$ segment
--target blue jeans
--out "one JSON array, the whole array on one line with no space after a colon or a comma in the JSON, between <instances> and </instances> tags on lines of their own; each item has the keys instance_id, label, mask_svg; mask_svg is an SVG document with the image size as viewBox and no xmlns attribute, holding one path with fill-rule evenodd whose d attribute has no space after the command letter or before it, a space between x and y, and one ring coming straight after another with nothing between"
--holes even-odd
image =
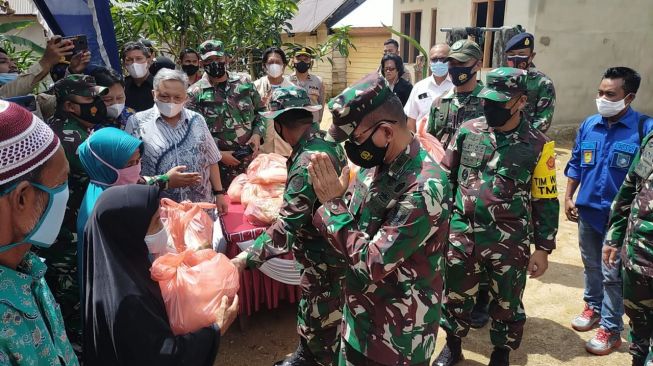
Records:
<instances>
[{"instance_id":1,"label":"blue jeans","mask_svg":"<svg viewBox=\"0 0 653 366\"><path fill-rule=\"evenodd\" d=\"M579 216L579 237L581 257L584 265L584 277L585 283L584 300L593 310L601 315L600 326L610 331L615 332L624 330L622 317L624 313L621 270L621 259L619 254L613 268L607 268L602 261L602 250L604 234L596 231L588 222L584 222Z\"/></svg>"}]
</instances>

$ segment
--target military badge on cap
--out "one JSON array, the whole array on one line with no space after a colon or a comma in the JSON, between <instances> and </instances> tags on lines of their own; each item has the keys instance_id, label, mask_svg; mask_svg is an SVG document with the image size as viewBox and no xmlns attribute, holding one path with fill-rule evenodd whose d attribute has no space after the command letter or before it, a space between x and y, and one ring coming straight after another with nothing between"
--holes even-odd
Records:
<instances>
[{"instance_id":1,"label":"military badge on cap","mask_svg":"<svg viewBox=\"0 0 653 366\"><path fill-rule=\"evenodd\" d=\"M529 33L519 33L511 38L506 44L505 48L505 52L514 50L527 49L534 49L534 36Z\"/></svg>"},{"instance_id":2,"label":"military badge on cap","mask_svg":"<svg viewBox=\"0 0 653 366\"><path fill-rule=\"evenodd\" d=\"M447 59L454 59L460 62L466 62L472 59L478 60L482 59L482 52L478 44L473 41L465 39L466 40L460 40L456 42L451 46L449 55L448 55Z\"/></svg>"}]
</instances>

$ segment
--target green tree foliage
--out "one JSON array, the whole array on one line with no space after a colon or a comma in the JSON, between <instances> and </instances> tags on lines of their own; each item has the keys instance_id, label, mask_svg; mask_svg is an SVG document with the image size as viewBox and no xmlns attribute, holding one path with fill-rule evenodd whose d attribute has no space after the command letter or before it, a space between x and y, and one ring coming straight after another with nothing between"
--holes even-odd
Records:
<instances>
[{"instance_id":1,"label":"green tree foliage","mask_svg":"<svg viewBox=\"0 0 653 366\"><path fill-rule=\"evenodd\" d=\"M220 39L225 43L225 47L238 59L248 59L254 50L261 49L274 44L281 44L280 38L284 28L290 28L287 22L297 10L297 0L145 0L131 1L121 0L112 6L112 16L114 20L118 44L144 37L155 41L161 51L177 56L185 47L197 48L200 43L208 39Z\"/></svg>"}]
</instances>

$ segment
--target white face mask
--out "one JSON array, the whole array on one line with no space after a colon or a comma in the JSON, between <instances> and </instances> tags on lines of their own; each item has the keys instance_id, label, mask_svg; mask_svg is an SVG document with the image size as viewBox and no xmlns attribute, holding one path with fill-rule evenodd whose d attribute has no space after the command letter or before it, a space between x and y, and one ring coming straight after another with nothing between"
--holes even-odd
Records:
<instances>
[{"instance_id":1,"label":"white face mask","mask_svg":"<svg viewBox=\"0 0 653 366\"><path fill-rule=\"evenodd\" d=\"M625 98L621 100L615 102L609 101L603 98L597 98L596 103L598 112L601 116L609 118L614 116L624 110L626 106L625 102Z\"/></svg>"},{"instance_id":2,"label":"white face mask","mask_svg":"<svg viewBox=\"0 0 653 366\"><path fill-rule=\"evenodd\" d=\"M169 236L164 226L160 231L154 234L148 235L143 238L148 248L149 253L155 258L159 256L163 255L169 252L177 252L172 249L168 244Z\"/></svg>"},{"instance_id":3,"label":"white face mask","mask_svg":"<svg viewBox=\"0 0 653 366\"><path fill-rule=\"evenodd\" d=\"M175 103L166 103L156 100L155 101L155 102L160 113L164 116L169 117L173 117L179 115L184 106L184 103L177 104Z\"/></svg>"},{"instance_id":4,"label":"white face mask","mask_svg":"<svg viewBox=\"0 0 653 366\"><path fill-rule=\"evenodd\" d=\"M107 107L107 116L110 118L114 119L118 117L122 112L126 104L122 103L120 104L114 104L110 106Z\"/></svg>"},{"instance_id":5,"label":"white face mask","mask_svg":"<svg viewBox=\"0 0 653 366\"><path fill-rule=\"evenodd\" d=\"M275 64L271 64L266 66L267 74L270 76L275 78L281 76L283 73L283 68L281 65Z\"/></svg>"},{"instance_id":6,"label":"white face mask","mask_svg":"<svg viewBox=\"0 0 653 366\"><path fill-rule=\"evenodd\" d=\"M126 66L127 70L132 77L137 79L146 76L148 71L149 67L147 63L135 63L135 62L130 65Z\"/></svg>"}]
</instances>

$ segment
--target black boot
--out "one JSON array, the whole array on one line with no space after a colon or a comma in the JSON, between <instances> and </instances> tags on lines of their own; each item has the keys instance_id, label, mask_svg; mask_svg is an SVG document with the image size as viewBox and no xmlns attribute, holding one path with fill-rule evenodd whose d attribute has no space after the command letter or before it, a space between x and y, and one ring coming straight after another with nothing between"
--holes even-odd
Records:
<instances>
[{"instance_id":1,"label":"black boot","mask_svg":"<svg viewBox=\"0 0 653 366\"><path fill-rule=\"evenodd\" d=\"M274 366L318 366L318 364L315 360L313 355L308 348L304 339L300 337L300 343L296 351L292 355L285 359L274 363Z\"/></svg>"},{"instance_id":2,"label":"black boot","mask_svg":"<svg viewBox=\"0 0 653 366\"><path fill-rule=\"evenodd\" d=\"M465 359L462 354L461 338L456 336L451 335L447 335L447 342L445 346L440 353L437 358L433 363L432 366L452 366Z\"/></svg>"},{"instance_id":3,"label":"black boot","mask_svg":"<svg viewBox=\"0 0 653 366\"><path fill-rule=\"evenodd\" d=\"M510 349L502 347L495 347L493 352L492 352L488 366L509 366L509 357Z\"/></svg>"},{"instance_id":4,"label":"black boot","mask_svg":"<svg viewBox=\"0 0 653 366\"><path fill-rule=\"evenodd\" d=\"M471 314L471 321L470 326L475 329L483 328L487 324L489 320L489 293L487 289L480 289L477 295L476 302Z\"/></svg>"},{"instance_id":5,"label":"black boot","mask_svg":"<svg viewBox=\"0 0 653 366\"><path fill-rule=\"evenodd\" d=\"M640 357L636 356L633 356L632 361L632 366L645 366L645 358Z\"/></svg>"}]
</instances>

